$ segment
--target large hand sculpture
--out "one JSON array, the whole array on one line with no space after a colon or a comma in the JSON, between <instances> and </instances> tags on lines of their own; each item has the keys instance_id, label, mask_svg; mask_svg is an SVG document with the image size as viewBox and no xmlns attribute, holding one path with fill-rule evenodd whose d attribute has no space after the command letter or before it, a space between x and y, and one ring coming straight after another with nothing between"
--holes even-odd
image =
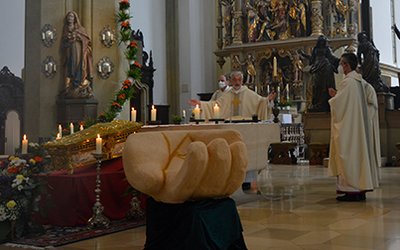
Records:
<instances>
[{"instance_id":1,"label":"large hand sculpture","mask_svg":"<svg viewBox=\"0 0 400 250\"><path fill-rule=\"evenodd\" d=\"M131 134L126 141L123 153L123 160L124 168L127 179L132 186L141 192L151 196L156 200L167 203L181 203L187 200L194 200L203 198L228 196L238 189L244 180L247 164L247 149L238 132L233 130L199 130L197 131L179 131L147 132Z\"/></svg>"}]
</instances>

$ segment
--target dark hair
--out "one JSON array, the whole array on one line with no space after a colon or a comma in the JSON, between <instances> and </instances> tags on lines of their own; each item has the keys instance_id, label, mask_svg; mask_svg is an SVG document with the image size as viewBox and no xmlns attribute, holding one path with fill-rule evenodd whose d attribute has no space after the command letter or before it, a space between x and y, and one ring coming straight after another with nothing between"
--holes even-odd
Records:
<instances>
[{"instance_id":1,"label":"dark hair","mask_svg":"<svg viewBox=\"0 0 400 250\"><path fill-rule=\"evenodd\" d=\"M342 54L341 58L342 58L344 62L349 64L351 69L354 70L356 70L358 63L357 56L353 53L346 53Z\"/></svg>"}]
</instances>

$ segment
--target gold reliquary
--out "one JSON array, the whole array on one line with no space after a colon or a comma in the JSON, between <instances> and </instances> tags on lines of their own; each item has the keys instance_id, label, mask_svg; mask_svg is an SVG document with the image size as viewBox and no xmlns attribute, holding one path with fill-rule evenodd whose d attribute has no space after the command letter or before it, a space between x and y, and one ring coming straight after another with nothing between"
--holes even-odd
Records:
<instances>
[{"instance_id":1,"label":"gold reliquary","mask_svg":"<svg viewBox=\"0 0 400 250\"><path fill-rule=\"evenodd\" d=\"M102 151L104 155L104 160L116 158L121 156L125 141L129 135L140 130L141 124L134 122L119 120L115 120L108 123L99 123L83 130L46 143L45 147L51 157L51 161L50 170L54 170L69 169L71 173L78 168L89 166L97 162L92 154L96 152L96 138L98 134L103 138Z\"/></svg>"}]
</instances>

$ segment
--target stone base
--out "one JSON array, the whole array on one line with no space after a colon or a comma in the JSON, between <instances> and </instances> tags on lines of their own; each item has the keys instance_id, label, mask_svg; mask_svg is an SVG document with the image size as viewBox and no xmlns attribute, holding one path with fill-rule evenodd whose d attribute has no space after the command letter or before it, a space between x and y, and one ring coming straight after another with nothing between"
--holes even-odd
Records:
<instances>
[{"instance_id":1,"label":"stone base","mask_svg":"<svg viewBox=\"0 0 400 250\"><path fill-rule=\"evenodd\" d=\"M98 101L95 99L63 99L61 98L57 100L57 123L61 124L78 123L88 119L97 119L97 111Z\"/></svg>"}]
</instances>

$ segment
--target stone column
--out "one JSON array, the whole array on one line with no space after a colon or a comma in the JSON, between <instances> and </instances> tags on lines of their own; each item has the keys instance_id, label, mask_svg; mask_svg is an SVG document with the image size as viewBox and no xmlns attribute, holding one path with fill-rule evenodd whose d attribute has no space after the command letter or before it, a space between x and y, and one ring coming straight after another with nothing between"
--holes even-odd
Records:
<instances>
[{"instance_id":1,"label":"stone column","mask_svg":"<svg viewBox=\"0 0 400 250\"><path fill-rule=\"evenodd\" d=\"M92 0L81 0L81 13L82 17L81 18L82 26L85 27L86 31L91 37L92 41L93 40L92 27Z\"/></svg>"},{"instance_id":2,"label":"stone column","mask_svg":"<svg viewBox=\"0 0 400 250\"><path fill-rule=\"evenodd\" d=\"M242 13L242 9L241 0L236 0L235 4L234 19L234 31L233 44L242 44L243 42L243 22L242 18L243 14Z\"/></svg>"},{"instance_id":3,"label":"stone column","mask_svg":"<svg viewBox=\"0 0 400 250\"><path fill-rule=\"evenodd\" d=\"M320 0L312 0L311 2L312 8L311 10L312 14L311 18L312 32L311 36L316 36L323 35L323 25L322 6L322 1Z\"/></svg>"},{"instance_id":4,"label":"stone column","mask_svg":"<svg viewBox=\"0 0 400 250\"><path fill-rule=\"evenodd\" d=\"M221 0L218 0L218 4L217 9L218 10L217 17L217 31L218 35L217 40L217 45L218 49L222 49L223 45L223 30L222 19L223 21L222 14L222 5Z\"/></svg>"},{"instance_id":5,"label":"stone column","mask_svg":"<svg viewBox=\"0 0 400 250\"><path fill-rule=\"evenodd\" d=\"M166 30L169 30L166 33L166 44L167 72L167 100L170 106L170 114L180 114L180 98L179 100L180 89L179 82L180 84L179 75L179 11L179 5L178 0L169 0L166 6Z\"/></svg>"}]
</instances>

